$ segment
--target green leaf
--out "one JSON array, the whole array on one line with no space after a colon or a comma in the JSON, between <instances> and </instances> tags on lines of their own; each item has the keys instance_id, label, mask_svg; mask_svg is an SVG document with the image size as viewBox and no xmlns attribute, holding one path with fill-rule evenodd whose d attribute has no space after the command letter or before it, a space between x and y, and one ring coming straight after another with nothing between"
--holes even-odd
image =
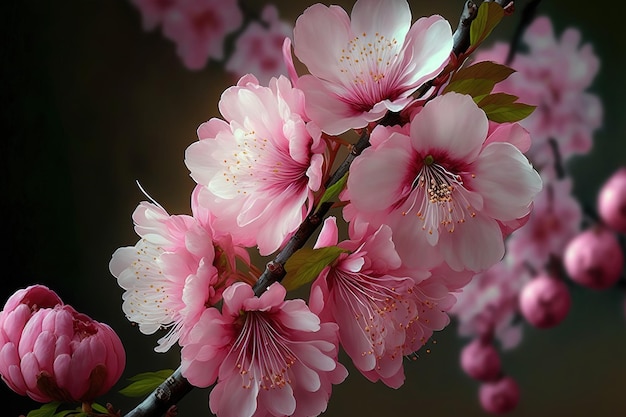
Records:
<instances>
[{"instance_id":1,"label":"green leaf","mask_svg":"<svg viewBox=\"0 0 626 417\"><path fill-rule=\"evenodd\" d=\"M486 96L478 102L478 106L484 109L485 106L497 106L508 105L514 103L518 98L517 96L504 93L497 93Z\"/></svg>"},{"instance_id":2,"label":"green leaf","mask_svg":"<svg viewBox=\"0 0 626 417\"><path fill-rule=\"evenodd\" d=\"M500 22L504 15L504 10L502 6L492 1L488 2L483 2L478 9L477 15L470 27L470 45L474 46L480 43L489 36L489 35L495 27Z\"/></svg>"},{"instance_id":3,"label":"green leaf","mask_svg":"<svg viewBox=\"0 0 626 417\"><path fill-rule=\"evenodd\" d=\"M491 61L481 61L470 66L459 69L454 75L451 80L451 82L455 81L466 80L484 79L493 81L495 83L501 82L510 76L515 70L505 65L496 63Z\"/></svg>"},{"instance_id":4,"label":"green leaf","mask_svg":"<svg viewBox=\"0 0 626 417\"><path fill-rule=\"evenodd\" d=\"M54 417L66 417L70 416L75 417L88 417L87 413L83 412L79 409L75 409L73 410L64 410L54 414Z\"/></svg>"},{"instance_id":5,"label":"green leaf","mask_svg":"<svg viewBox=\"0 0 626 417\"><path fill-rule=\"evenodd\" d=\"M93 410L99 413L106 414L108 413L108 410L103 406L97 403L92 403L91 406Z\"/></svg>"},{"instance_id":6,"label":"green leaf","mask_svg":"<svg viewBox=\"0 0 626 417\"><path fill-rule=\"evenodd\" d=\"M347 181L348 175L348 171L341 179L331 186L326 189L319 202L317 206L316 212L322 204L329 201L336 199L343 189Z\"/></svg>"},{"instance_id":7,"label":"green leaf","mask_svg":"<svg viewBox=\"0 0 626 417\"><path fill-rule=\"evenodd\" d=\"M341 253L350 252L336 246L331 246L317 249L303 248L294 253L285 264L286 275L282 281L283 286L288 290L293 290L316 279L325 267L331 264L338 258Z\"/></svg>"},{"instance_id":8,"label":"green leaf","mask_svg":"<svg viewBox=\"0 0 626 417\"><path fill-rule=\"evenodd\" d=\"M490 94L497 83L503 81L516 71L509 67L489 61L484 61L460 69L454 74L449 83L443 90L443 94L453 91L458 93L471 95L474 98Z\"/></svg>"},{"instance_id":9,"label":"green leaf","mask_svg":"<svg viewBox=\"0 0 626 417\"><path fill-rule=\"evenodd\" d=\"M118 392L128 397L140 397L149 394L168 378L174 371L170 369L166 369L161 371L141 373L128 379L134 383L132 383Z\"/></svg>"},{"instance_id":10,"label":"green leaf","mask_svg":"<svg viewBox=\"0 0 626 417\"><path fill-rule=\"evenodd\" d=\"M57 409L61 403L59 402L53 402L44 404L38 409L30 411L27 415L27 417L53 417Z\"/></svg>"},{"instance_id":11,"label":"green leaf","mask_svg":"<svg viewBox=\"0 0 626 417\"><path fill-rule=\"evenodd\" d=\"M482 107L489 119L497 123L516 122L521 120L529 116L533 111L537 107L522 103L511 103L506 105L489 105Z\"/></svg>"}]
</instances>

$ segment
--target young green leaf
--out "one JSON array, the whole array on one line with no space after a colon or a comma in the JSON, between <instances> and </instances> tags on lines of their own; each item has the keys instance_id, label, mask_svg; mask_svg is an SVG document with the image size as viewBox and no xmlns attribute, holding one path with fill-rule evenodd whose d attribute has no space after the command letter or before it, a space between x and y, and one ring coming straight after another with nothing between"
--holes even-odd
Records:
<instances>
[{"instance_id":1,"label":"young green leaf","mask_svg":"<svg viewBox=\"0 0 626 417\"><path fill-rule=\"evenodd\" d=\"M322 271L327 266L331 264L338 258L340 254L349 251L335 246L317 249L303 248L294 253L285 264L286 275L281 282L287 290L293 290L314 280Z\"/></svg>"},{"instance_id":2,"label":"young green leaf","mask_svg":"<svg viewBox=\"0 0 626 417\"><path fill-rule=\"evenodd\" d=\"M486 96L477 103L479 107L483 108L483 110L485 106L499 106L508 105L514 103L518 98L517 96L504 93L497 93Z\"/></svg>"},{"instance_id":3,"label":"young green leaf","mask_svg":"<svg viewBox=\"0 0 626 417\"><path fill-rule=\"evenodd\" d=\"M487 38L492 31L502 19L504 15L504 8L495 2L483 2L478 9L477 15L470 27L470 45L473 46L477 45Z\"/></svg>"},{"instance_id":4,"label":"young green leaf","mask_svg":"<svg viewBox=\"0 0 626 417\"><path fill-rule=\"evenodd\" d=\"M99 413L106 414L109 412L106 407L103 406L97 403L92 403L91 406L93 410Z\"/></svg>"},{"instance_id":5,"label":"young green leaf","mask_svg":"<svg viewBox=\"0 0 626 417\"><path fill-rule=\"evenodd\" d=\"M44 404L38 409L30 411L27 415L27 417L53 417L57 409L61 403L59 402L52 402Z\"/></svg>"},{"instance_id":6,"label":"young green leaf","mask_svg":"<svg viewBox=\"0 0 626 417\"><path fill-rule=\"evenodd\" d=\"M509 67L489 61L484 61L460 69L454 74L449 83L443 90L443 94L453 91L458 93L471 95L473 98L490 94L497 83L502 81L509 77L515 71Z\"/></svg>"},{"instance_id":7,"label":"young green leaf","mask_svg":"<svg viewBox=\"0 0 626 417\"><path fill-rule=\"evenodd\" d=\"M166 369L161 371L141 373L128 379L134 383L132 383L118 392L129 397L140 397L149 394L168 378L174 371L170 369Z\"/></svg>"},{"instance_id":8,"label":"young green leaf","mask_svg":"<svg viewBox=\"0 0 626 417\"><path fill-rule=\"evenodd\" d=\"M537 107L522 103L511 103L504 105L492 105L492 104L482 107L486 114L488 119L498 123L515 122L519 121L529 116L533 111Z\"/></svg>"},{"instance_id":9,"label":"young green leaf","mask_svg":"<svg viewBox=\"0 0 626 417\"><path fill-rule=\"evenodd\" d=\"M316 208L316 212L322 204L329 201L336 199L343 189L347 181L348 175L348 171L341 179L331 186L326 189L319 202Z\"/></svg>"}]
</instances>

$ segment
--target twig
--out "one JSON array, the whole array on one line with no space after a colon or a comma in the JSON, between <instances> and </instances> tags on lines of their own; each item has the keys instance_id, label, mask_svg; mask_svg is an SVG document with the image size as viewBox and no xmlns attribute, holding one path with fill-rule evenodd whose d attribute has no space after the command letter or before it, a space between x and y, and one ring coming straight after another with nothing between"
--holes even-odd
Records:
<instances>
[{"instance_id":1,"label":"twig","mask_svg":"<svg viewBox=\"0 0 626 417\"><path fill-rule=\"evenodd\" d=\"M167 413L171 415L172 411L172 407L194 388L182 375L180 367L169 377L136 407L123 417L156 417Z\"/></svg>"},{"instance_id":2,"label":"twig","mask_svg":"<svg viewBox=\"0 0 626 417\"><path fill-rule=\"evenodd\" d=\"M521 13L521 19L515 30L514 34L511 40L509 50L505 62L506 66L511 64L519 48L522 36L526 29L535 18L537 8L541 0L530 0L528 4L524 8Z\"/></svg>"}]
</instances>

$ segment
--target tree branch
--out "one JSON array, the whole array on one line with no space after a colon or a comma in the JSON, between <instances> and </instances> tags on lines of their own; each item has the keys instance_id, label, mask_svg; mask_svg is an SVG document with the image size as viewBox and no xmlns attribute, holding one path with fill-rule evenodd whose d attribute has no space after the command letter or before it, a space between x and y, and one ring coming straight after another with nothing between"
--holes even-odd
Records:
<instances>
[{"instance_id":1,"label":"tree branch","mask_svg":"<svg viewBox=\"0 0 626 417\"><path fill-rule=\"evenodd\" d=\"M171 407L179 401L194 388L182 375L180 367L169 377L136 407L123 417L153 417L160 416L169 411Z\"/></svg>"}]
</instances>

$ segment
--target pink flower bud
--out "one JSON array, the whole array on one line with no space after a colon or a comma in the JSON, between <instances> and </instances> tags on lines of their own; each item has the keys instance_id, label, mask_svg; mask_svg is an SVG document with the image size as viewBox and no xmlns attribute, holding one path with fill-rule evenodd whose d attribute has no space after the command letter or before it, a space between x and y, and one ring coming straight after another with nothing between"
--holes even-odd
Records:
<instances>
[{"instance_id":1,"label":"pink flower bud","mask_svg":"<svg viewBox=\"0 0 626 417\"><path fill-rule=\"evenodd\" d=\"M521 313L530 324L538 328L550 328L560 324L567 315L570 309L571 303L571 298L566 284L562 281L547 275L539 275L525 285L520 294L519 303Z\"/></svg>"},{"instance_id":2,"label":"pink flower bud","mask_svg":"<svg viewBox=\"0 0 626 417\"><path fill-rule=\"evenodd\" d=\"M107 392L119 380L125 364L125 353L120 339L108 325L96 321L64 304L54 292L43 286L38 285L19 291L10 297L0 315L0 374L9 387L19 394L26 395L39 402L61 401L66 402L93 402L94 398Z\"/></svg>"},{"instance_id":3,"label":"pink flower bud","mask_svg":"<svg viewBox=\"0 0 626 417\"><path fill-rule=\"evenodd\" d=\"M624 256L614 233L605 227L594 227L581 233L569 242L564 252L564 266L571 279L579 284L589 288L600 290L606 289L614 285L619 279L624 267Z\"/></svg>"},{"instance_id":4,"label":"pink flower bud","mask_svg":"<svg viewBox=\"0 0 626 417\"><path fill-rule=\"evenodd\" d=\"M495 414L505 414L515 409L519 401L519 388L515 380L510 377L503 377L497 381L484 383L481 386L479 390L479 395L480 403L485 411Z\"/></svg>"},{"instance_id":5,"label":"pink flower bud","mask_svg":"<svg viewBox=\"0 0 626 417\"><path fill-rule=\"evenodd\" d=\"M602 187L598 195L597 203L599 214L603 221L614 230L626 234L626 167L622 167L613 174Z\"/></svg>"},{"instance_id":6,"label":"pink flower bud","mask_svg":"<svg viewBox=\"0 0 626 417\"><path fill-rule=\"evenodd\" d=\"M461 367L468 376L480 381L493 381L499 377L501 370L501 360L498 352L492 344L477 338L463 348L461 355Z\"/></svg>"}]
</instances>

